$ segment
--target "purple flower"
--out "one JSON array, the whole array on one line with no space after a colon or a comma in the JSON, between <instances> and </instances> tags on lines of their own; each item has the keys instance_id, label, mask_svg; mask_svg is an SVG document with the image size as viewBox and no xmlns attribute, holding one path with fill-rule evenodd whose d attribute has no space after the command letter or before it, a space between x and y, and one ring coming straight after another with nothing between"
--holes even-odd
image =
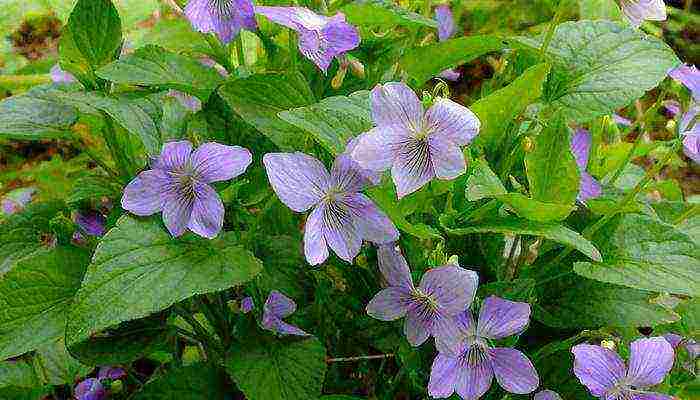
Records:
<instances>
[{"instance_id":1,"label":"purple flower","mask_svg":"<svg viewBox=\"0 0 700 400\"><path fill-rule=\"evenodd\" d=\"M307 8L297 7L273 7L259 6L255 8L255 12L266 17L276 23L294 30L299 33L299 50L303 55L314 63L325 73L334 58L358 47L360 42L360 35L356 28L346 22L344 14L338 13L332 17L328 17L316 14Z\"/></svg>"},{"instance_id":2,"label":"purple flower","mask_svg":"<svg viewBox=\"0 0 700 400\"><path fill-rule=\"evenodd\" d=\"M700 355L700 343L697 343L694 339L690 338L685 339L681 336L677 334L671 333L663 334L663 338L675 349L682 345L685 349L688 354L688 359L684 366L687 370L693 373L695 372L695 361Z\"/></svg>"},{"instance_id":3,"label":"purple flower","mask_svg":"<svg viewBox=\"0 0 700 400\"><path fill-rule=\"evenodd\" d=\"M22 188L16 189L8 193L0 202L0 207L5 215L11 215L21 211L30 203L37 190L36 188L32 187Z\"/></svg>"},{"instance_id":4,"label":"purple flower","mask_svg":"<svg viewBox=\"0 0 700 400\"><path fill-rule=\"evenodd\" d=\"M75 388L74 392L76 400L99 400L106 399L107 395L107 391L98 379L94 378L88 378L79 383Z\"/></svg>"},{"instance_id":5,"label":"purple flower","mask_svg":"<svg viewBox=\"0 0 700 400\"><path fill-rule=\"evenodd\" d=\"M101 381L106 379L113 380L118 380L126 377L127 375L126 371L123 368L110 366L100 367L98 374L98 379Z\"/></svg>"},{"instance_id":6,"label":"purple flower","mask_svg":"<svg viewBox=\"0 0 700 400\"><path fill-rule=\"evenodd\" d=\"M193 112L197 112L201 110L202 106L201 101L197 97L181 92L177 90L172 90L172 89L168 91L167 95L172 97L178 100L182 106Z\"/></svg>"},{"instance_id":7,"label":"purple flower","mask_svg":"<svg viewBox=\"0 0 700 400\"><path fill-rule=\"evenodd\" d=\"M694 104L688 112L684 114L680 121L679 128L680 135L683 137L683 143L684 153L696 163L700 163L700 124L697 120L700 113L700 104Z\"/></svg>"},{"instance_id":8,"label":"purple flower","mask_svg":"<svg viewBox=\"0 0 700 400\"><path fill-rule=\"evenodd\" d=\"M551 390L543 390L537 393L536 393L533 399L534 400L562 400L561 396L556 392Z\"/></svg>"},{"instance_id":9,"label":"purple flower","mask_svg":"<svg viewBox=\"0 0 700 400\"><path fill-rule=\"evenodd\" d=\"M419 99L409 87L402 83L391 82L383 85L378 85L371 91L371 104L372 114L376 127L360 135L351 156L363 168L378 171L391 170L399 199L416 191L435 177L448 180L462 175L466 169L465 159L460 146L468 145L478 133L480 125L478 118L468 108L444 98L437 98L429 109L425 113Z\"/></svg>"},{"instance_id":10,"label":"purple flower","mask_svg":"<svg viewBox=\"0 0 700 400\"><path fill-rule=\"evenodd\" d=\"M492 347L490 340L500 339L517 334L523 330L529 322L530 306L526 303L508 301L494 296L486 298L481 308L476 326L469 310L455 318L462 338L459 351L453 352L438 340L437 345L439 353L433 362L428 390L430 395L437 398L448 398L456 391L461 398L470 400L477 399L484 395L490 387L494 376L501 387L510 393L525 394L533 392L539 386L539 377L530 360L521 352L515 349Z\"/></svg>"},{"instance_id":11,"label":"purple flower","mask_svg":"<svg viewBox=\"0 0 700 400\"><path fill-rule=\"evenodd\" d=\"M246 297L242 299L241 304L241 309L242 313L246 314L253 310L254 306L254 302L252 298L253 297Z\"/></svg>"},{"instance_id":12,"label":"purple flower","mask_svg":"<svg viewBox=\"0 0 700 400\"><path fill-rule=\"evenodd\" d=\"M136 215L145 216L162 211L164 224L173 236L181 236L188 229L204 238L213 238L219 234L223 224L224 206L216 192L209 184L213 182L229 180L243 173L253 160L251 154L247 149L236 146L228 146L211 142L203 144L194 151L189 141L177 141L164 144L162 152L152 165L152 169L142 172L126 186L121 202L122 207Z\"/></svg>"},{"instance_id":13,"label":"purple flower","mask_svg":"<svg viewBox=\"0 0 700 400\"><path fill-rule=\"evenodd\" d=\"M664 108L674 117L681 113L682 111L681 105L678 101L674 100L665 100L663 103Z\"/></svg>"},{"instance_id":14,"label":"purple flower","mask_svg":"<svg viewBox=\"0 0 700 400\"><path fill-rule=\"evenodd\" d=\"M81 231L89 235L94 236L102 236L105 230L106 218L100 213L92 211L85 212L76 212L75 217L75 221Z\"/></svg>"},{"instance_id":15,"label":"purple flower","mask_svg":"<svg viewBox=\"0 0 700 400\"><path fill-rule=\"evenodd\" d=\"M700 102L700 71L694 66L685 64L669 71L668 75L675 80L688 88L691 92L693 98L696 102Z\"/></svg>"},{"instance_id":16,"label":"purple flower","mask_svg":"<svg viewBox=\"0 0 700 400\"><path fill-rule=\"evenodd\" d=\"M304 240L304 250L307 261L312 265L317 265L328 259L328 246L341 258L350 263L359 252L363 239L376 243L385 243L397 241L399 234L392 222L370 199L360 192L369 182L349 156L342 154L335 159L330 175L321 162L307 154L297 153L267 153L263 159L271 185L282 202L296 212L304 212L312 209L306 221Z\"/></svg>"},{"instance_id":17,"label":"purple flower","mask_svg":"<svg viewBox=\"0 0 700 400\"><path fill-rule=\"evenodd\" d=\"M575 346L571 350L575 357L573 371L581 383L586 386L593 396L607 400L615 399L636 400L671 400L670 396L642 390L661 383L666 375L672 368L674 359L674 352L672 346L661 336L651 338L639 339L631 343L631 352L628 369L623 360L614 352L601 346L582 344Z\"/></svg>"},{"instance_id":18,"label":"purple flower","mask_svg":"<svg viewBox=\"0 0 700 400\"><path fill-rule=\"evenodd\" d=\"M411 346L419 346L432 336L453 348L457 348L459 339L454 320L455 317L469 307L473 301L478 283L478 277L475 272L451 264L431 269L424 274L418 287L414 286L407 262L393 243L378 247L378 259L379 267L389 286L377 293L367 306L367 312L371 317L384 321L391 321L405 317L404 332Z\"/></svg>"},{"instance_id":19,"label":"purple flower","mask_svg":"<svg viewBox=\"0 0 700 400\"><path fill-rule=\"evenodd\" d=\"M296 305L294 301L278 291L274 290L270 292L264 306L262 324L263 328L280 334L302 336L311 336L308 333L293 325L287 323L282 320L292 314L296 311Z\"/></svg>"},{"instance_id":20,"label":"purple flower","mask_svg":"<svg viewBox=\"0 0 700 400\"><path fill-rule=\"evenodd\" d=\"M230 43L238 34L241 29L255 30L257 26L254 15L254 7L251 0L189 0L184 12L187 18L196 30L205 33L215 33L221 42L226 43Z\"/></svg>"},{"instance_id":21,"label":"purple flower","mask_svg":"<svg viewBox=\"0 0 700 400\"><path fill-rule=\"evenodd\" d=\"M448 5L438 5L435 10L435 18L438 23L438 38L440 42L450 39L455 34L455 25L452 11ZM454 69L447 69L438 76L450 81L457 81L460 77L460 73Z\"/></svg>"},{"instance_id":22,"label":"purple flower","mask_svg":"<svg viewBox=\"0 0 700 400\"><path fill-rule=\"evenodd\" d=\"M613 120L616 124L624 126L630 126L632 125L632 121L616 113L614 114L613 115Z\"/></svg>"},{"instance_id":23,"label":"purple flower","mask_svg":"<svg viewBox=\"0 0 700 400\"><path fill-rule=\"evenodd\" d=\"M76 82L75 77L71 74L62 70L59 64L55 64L50 71L50 77L53 83L71 83Z\"/></svg>"},{"instance_id":24,"label":"purple flower","mask_svg":"<svg viewBox=\"0 0 700 400\"><path fill-rule=\"evenodd\" d=\"M622 11L634 27L639 27L644 20L659 21L663 21L667 19L667 15L665 5L663 0L620 0Z\"/></svg>"},{"instance_id":25,"label":"purple flower","mask_svg":"<svg viewBox=\"0 0 700 400\"><path fill-rule=\"evenodd\" d=\"M586 129L577 128L573 136L571 142L571 150L574 155L577 164L579 168L581 178L580 182L578 198L579 202L584 202L589 199L597 197L601 195L602 191L600 184L586 170L592 141L590 133Z\"/></svg>"}]
</instances>

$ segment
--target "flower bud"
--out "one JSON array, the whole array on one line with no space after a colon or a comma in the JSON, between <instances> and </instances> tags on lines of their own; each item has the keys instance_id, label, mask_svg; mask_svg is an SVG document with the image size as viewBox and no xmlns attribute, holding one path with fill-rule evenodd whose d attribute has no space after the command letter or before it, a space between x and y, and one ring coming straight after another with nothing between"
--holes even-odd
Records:
<instances>
[{"instance_id":1,"label":"flower bud","mask_svg":"<svg viewBox=\"0 0 700 400\"><path fill-rule=\"evenodd\" d=\"M331 82L331 85L333 89L338 89L342 86L345 76L347 72L347 64L343 63L341 63L340 67Z\"/></svg>"}]
</instances>

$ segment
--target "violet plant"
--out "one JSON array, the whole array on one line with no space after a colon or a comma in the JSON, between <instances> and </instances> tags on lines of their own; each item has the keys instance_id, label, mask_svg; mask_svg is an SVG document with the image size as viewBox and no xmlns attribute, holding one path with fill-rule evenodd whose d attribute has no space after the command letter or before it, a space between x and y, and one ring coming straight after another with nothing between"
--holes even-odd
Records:
<instances>
[{"instance_id":1,"label":"violet plant","mask_svg":"<svg viewBox=\"0 0 700 400\"><path fill-rule=\"evenodd\" d=\"M8 74L13 63L0 63L0 164L0 214L0 399L83 400L131 399L372 400L446 398L470 400L536 399L683 400L697 396L700 274L696 180L700 149L697 58L678 45L679 32L694 21L691 1L685 10L654 0L513 0L495 7L469 2L377 1L162 0L145 21L133 24L130 1L76 0L62 23L56 56Z\"/></svg>"}]
</instances>

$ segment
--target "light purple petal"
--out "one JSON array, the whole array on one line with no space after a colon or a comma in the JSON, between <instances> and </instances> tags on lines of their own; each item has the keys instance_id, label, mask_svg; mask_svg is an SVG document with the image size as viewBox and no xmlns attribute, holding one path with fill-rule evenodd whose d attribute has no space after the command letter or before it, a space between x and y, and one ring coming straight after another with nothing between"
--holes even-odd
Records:
<instances>
[{"instance_id":1,"label":"light purple petal","mask_svg":"<svg viewBox=\"0 0 700 400\"><path fill-rule=\"evenodd\" d=\"M121 202L122 208L138 216L147 216L161 211L163 207L163 195L165 188L169 183L170 179L164 171L155 169L142 172L125 187Z\"/></svg>"},{"instance_id":2,"label":"light purple petal","mask_svg":"<svg viewBox=\"0 0 700 400\"><path fill-rule=\"evenodd\" d=\"M306 220L304 238L304 248L306 260L312 265L317 265L322 263L328 258L329 253L324 233L324 225L325 203L321 203L310 213Z\"/></svg>"},{"instance_id":3,"label":"light purple petal","mask_svg":"<svg viewBox=\"0 0 700 400\"><path fill-rule=\"evenodd\" d=\"M668 333L663 335L664 338L674 349L678 347L681 342L683 338L682 336L677 334L672 333Z\"/></svg>"},{"instance_id":4,"label":"light purple petal","mask_svg":"<svg viewBox=\"0 0 700 400\"><path fill-rule=\"evenodd\" d=\"M325 240L329 247L342 259L351 264L359 252L362 244L362 239L359 228L357 227L355 219L349 210L337 205L327 205L324 209L323 223Z\"/></svg>"},{"instance_id":5,"label":"light purple petal","mask_svg":"<svg viewBox=\"0 0 700 400\"><path fill-rule=\"evenodd\" d=\"M683 139L683 145L684 153L691 159L696 163L700 163L700 135L686 135Z\"/></svg>"},{"instance_id":6,"label":"light purple petal","mask_svg":"<svg viewBox=\"0 0 700 400\"><path fill-rule=\"evenodd\" d=\"M631 352L627 377L632 385L636 387L649 387L660 383L673 366L674 358L674 353L672 345L662 337L655 337L651 338L638 339L631 343Z\"/></svg>"},{"instance_id":7,"label":"light purple petal","mask_svg":"<svg viewBox=\"0 0 700 400\"><path fill-rule=\"evenodd\" d=\"M247 296L241 300L241 312L245 314L246 314L253 310L254 306L254 302L252 298L253 297Z\"/></svg>"},{"instance_id":8,"label":"light purple petal","mask_svg":"<svg viewBox=\"0 0 700 400\"><path fill-rule=\"evenodd\" d=\"M79 228L84 232L89 235L96 236L100 236L104 234L105 228L106 218L102 214L92 211L87 212L77 212L75 215L75 221Z\"/></svg>"},{"instance_id":9,"label":"light purple petal","mask_svg":"<svg viewBox=\"0 0 700 400\"><path fill-rule=\"evenodd\" d=\"M532 393L539 385L539 377L531 361L521 352L515 349L509 348L492 348L490 352L494 374L498 383L502 388L511 393L522 394Z\"/></svg>"},{"instance_id":10,"label":"light purple petal","mask_svg":"<svg viewBox=\"0 0 700 400\"><path fill-rule=\"evenodd\" d=\"M24 209L29 204L36 193L37 189L33 187L28 187L26 188L20 188L10 191L2 200L2 210L7 216L18 212Z\"/></svg>"},{"instance_id":11,"label":"light purple petal","mask_svg":"<svg viewBox=\"0 0 700 400\"><path fill-rule=\"evenodd\" d=\"M673 397L665 394L650 392L646 392L648 393L635 393L633 396L632 400L674 400L677 399Z\"/></svg>"},{"instance_id":12,"label":"light purple petal","mask_svg":"<svg viewBox=\"0 0 700 400\"><path fill-rule=\"evenodd\" d=\"M443 71L438 75L438 76L443 79L453 82L459 81L460 77L461 77L461 73L459 70L455 69L447 69Z\"/></svg>"},{"instance_id":13,"label":"light purple petal","mask_svg":"<svg viewBox=\"0 0 700 400\"><path fill-rule=\"evenodd\" d=\"M307 8L299 7L284 7L262 6L255 6L255 13L264 16L273 22L287 27L292 29L297 30L300 25L309 30L320 30L328 21L327 17L317 14Z\"/></svg>"},{"instance_id":14,"label":"light purple petal","mask_svg":"<svg viewBox=\"0 0 700 400\"><path fill-rule=\"evenodd\" d=\"M679 132L682 134L700 134L700 123L696 123L696 118L700 112L700 104L696 104L691 106L689 110L683 115L679 124Z\"/></svg>"},{"instance_id":15,"label":"light purple petal","mask_svg":"<svg viewBox=\"0 0 700 400\"><path fill-rule=\"evenodd\" d=\"M438 352L442 353L459 354L463 350L465 345L470 345L466 339L476 337L476 327L470 310L466 310L456 316L452 317L452 322L456 331L455 333L449 332L453 337L448 336L444 339L441 335L437 335L435 342ZM448 342L444 342L446 338Z\"/></svg>"},{"instance_id":16,"label":"light purple petal","mask_svg":"<svg viewBox=\"0 0 700 400\"><path fill-rule=\"evenodd\" d=\"M195 183L193 190L195 194L192 210L187 227L193 232L203 237L211 239L217 236L223 227L224 211L224 207L222 202L215 190L207 184Z\"/></svg>"},{"instance_id":17,"label":"light purple petal","mask_svg":"<svg viewBox=\"0 0 700 400\"><path fill-rule=\"evenodd\" d=\"M429 395L434 398L448 398L454 393L459 373L460 364L458 358L449 356L444 354L437 354L432 364L428 389Z\"/></svg>"},{"instance_id":18,"label":"light purple petal","mask_svg":"<svg viewBox=\"0 0 700 400\"><path fill-rule=\"evenodd\" d=\"M355 161L363 168L375 171L384 171L390 168L395 158L395 150L400 142L406 140L408 136L394 129L393 128L374 128L358 136L355 145L350 154Z\"/></svg>"},{"instance_id":19,"label":"light purple petal","mask_svg":"<svg viewBox=\"0 0 700 400\"><path fill-rule=\"evenodd\" d=\"M162 216L164 224L173 237L179 237L185 233L192 216L195 201L190 194L177 191L177 192L167 194L163 201L163 209Z\"/></svg>"},{"instance_id":20,"label":"light purple petal","mask_svg":"<svg viewBox=\"0 0 700 400\"><path fill-rule=\"evenodd\" d=\"M264 313L281 319L293 314L296 310L296 303L291 299L280 292L273 289L269 294L264 306Z\"/></svg>"},{"instance_id":21,"label":"light purple petal","mask_svg":"<svg viewBox=\"0 0 700 400\"><path fill-rule=\"evenodd\" d=\"M168 142L163 145L162 151L153 168L164 169L169 171L180 170L184 170L188 165L193 148L191 143L186 140L181 141L176 141Z\"/></svg>"},{"instance_id":22,"label":"light purple petal","mask_svg":"<svg viewBox=\"0 0 700 400\"><path fill-rule=\"evenodd\" d=\"M127 375L126 371L122 368L118 367L106 366L108 367L101 367L98 372L98 379L101 380L107 379L114 380L125 378Z\"/></svg>"},{"instance_id":23,"label":"light purple petal","mask_svg":"<svg viewBox=\"0 0 700 400\"><path fill-rule=\"evenodd\" d=\"M659 21L663 21L667 19L666 8L663 0L621 0L622 11L633 26L638 27L643 20Z\"/></svg>"},{"instance_id":24,"label":"light purple petal","mask_svg":"<svg viewBox=\"0 0 700 400\"><path fill-rule=\"evenodd\" d=\"M473 366L470 366L464 361L461 366L457 380L456 391L463 400L474 400L479 398L485 394L490 388L493 377L493 371L489 362L482 362Z\"/></svg>"},{"instance_id":25,"label":"light purple petal","mask_svg":"<svg viewBox=\"0 0 700 400\"><path fill-rule=\"evenodd\" d=\"M438 24L438 35L439 41L443 41L447 40L454 35L455 31L455 24L452 12L449 6L444 4L436 7L435 12L435 18Z\"/></svg>"},{"instance_id":26,"label":"light purple petal","mask_svg":"<svg viewBox=\"0 0 700 400\"><path fill-rule=\"evenodd\" d=\"M448 265L431 269L424 274L419 286L423 292L432 295L439 304L441 314L448 316L455 316L467 310L471 305L475 296L478 283L478 277L476 272L456 266Z\"/></svg>"},{"instance_id":27,"label":"light purple petal","mask_svg":"<svg viewBox=\"0 0 700 400\"><path fill-rule=\"evenodd\" d=\"M561 396L556 392L551 390L543 390L537 393L536 393L533 399L534 400L562 400Z\"/></svg>"},{"instance_id":28,"label":"light purple petal","mask_svg":"<svg viewBox=\"0 0 700 400\"><path fill-rule=\"evenodd\" d=\"M71 74L62 70L59 64L55 64L50 71L50 77L53 83L71 83L76 82L75 77Z\"/></svg>"},{"instance_id":29,"label":"light purple petal","mask_svg":"<svg viewBox=\"0 0 700 400\"><path fill-rule=\"evenodd\" d=\"M206 183L229 180L237 176L241 175L252 162L252 156L249 150L238 146L229 146L210 142L202 144L192 155L190 162L198 179Z\"/></svg>"},{"instance_id":30,"label":"light purple petal","mask_svg":"<svg viewBox=\"0 0 700 400\"><path fill-rule=\"evenodd\" d=\"M580 171L580 179L579 192L577 198L580 202L584 202L589 199L599 197L602 193L602 188L599 182L588 173L584 171Z\"/></svg>"},{"instance_id":31,"label":"light purple petal","mask_svg":"<svg viewBox=\"0 0 700 400\"><path fill-rule=\"evenodd\" d=\"M370 95L372 116L375 123L378 127L383 128L388 127L400 131L402 130L414 133L419 132L422 125L423 110L422 105L419 99L410 87L403 83L395 82L390 82L383 85L379 84L374 87Z\"/></svg>"},{"instance_id":32,"label":"light purple petal","mask_svg":"<svg viewBox=\"0 0 700 400\"><path fill-rule=\"evenodd\" d=\"M632 121L616 113L615 113L612 118L615 123L619 125L626 126L630 126L632 125Z\"/></svg>"},{"instance_id":33,"label":"light purple petal","mask_svg":"<svg viewBox=\"0 0 700 400\"><path fill-rule=\"evenodd\" d=\"M256 25L254 17L254 8L251 0L190 0L187 5L184 11L187 18L192 24L195 29L204 33L216 33L217 37L224 43L230 43L242 28L251 30L255 29Z\"/></svg>"},{"instance_id":34,"label":"light purple petal","mask_svg":"<svg viewBox=\"0 0 700 400\"><path fill-rule=\"evenodd\" d=\"M412 279L409 267L399 248L396 244L386 244L378 247L377 251L378 265L380 270L390 286L395 286L413 289Z\"/></svg>"},{"instance_id":35,"label":"light purple petal","mask_svg":"<svg viewBox=\"0 0 700 400\"><path fill-rule=\"evenodd\" d=\"M331 18L321 31L321 35L328 44L328 50L332 55L336 57L345 53L358 47L360 43L360 35L357 28L347 23L343 14L340 13Z\"/></svg>"},{"instance_id":36,"label":"light purple petal","mask_svg":"<svg viewBox=\"0 0 700 400\"><path fill-rule=\"evenodd\" d=\"M405 143L399 151L392 167L392 178L396 187L397 195L399 199L418 190L435 177L429 147L427 141L414 139Z\"/></svg>"},{"instance_id":37,"label":"light purple petal","mask_svg":"<svg viewBox=\"0 0 700 400\"><path fill-rule=\"evenodd\" d=\"M598 346L586 344L580 344L573 347L571 351L575 356L573 371L581 383L588 388L592 395L599 397L603 396L606 392L618 383L625 376L625 365L621 358L614 352L608 349Z\"/></svg>"},{"instance_id":38,"label":"light purple petal","mask_svg":"<svg viewBox=\"0 0 700 400\"><path fill-rule=\"evenodd\" d=\"M327 191L330 183L330 175L320 161L308 155L298 152L294 153L267 153L263 159L270 183L281 201L294 211L301 212L306 211L319 202Z\"/></svg>"},{"instance_id":39,"label":"light purple petal","mask_svg":"<svg viewBox=\"0 0 700 400\"><path fill-rule=\"evenodd\" d=\"M510 301L494 296L490 296L484 300L479 315L477 331L480 336L495 339L501 339L518 333L525 329L529 321L531 310L528 303Z\"/></svg>"},{"instance_id":40,"label":"light purple petal","mask_svg":"<svg viewBox=\"0 0 700 400\"><path fill-rule=\"evenodd\" d=\"M79 383L75 388L74 392L76 400L101 400L107 398L107 391L97 378L88 378Z\"/></svg>"},{"instance_id":41,"label":"light purple petal","mask_svg":"<svg viewBox=\"0 0 700 400\"><path fill-rule=\"evenodd\" d=\"M681 105L678 101L674 100L665 100L663 103L664 108L674 117L681 113L682 112Z\"/></svg>"},{"instance_id":42,"label":"light purple petal","mask_svg":"<svg viewBox=\"0 0 700 400\"><path fill-rule=\"evenodd\" d=\"M462 150L456 145L449 141L437 136L432 136L427 139L429 144L430 152L430 157L436 178L447 180L455 179L466 172L466 162Z\"/></svg>"},{"instance_id":43,"label":"light purple petal","mask_svg":"<svg viewBox=\"0 0 700 400\"><path fill-rule=\"evenodd\" d=\"M390 287L384 289L377 293L367 305L366 310L368 315L376 319L384 321L392 321L401 318L405 316L408 308L408 302L410 298L410 292L408 288L404 287Z\"/></svg>"},{"instance_id":44,"label":"light purple petal","mask_svg":"<svg viewBox=\"0 0 700 400\"><path fill-rule=\"evenodd\" d=\"M364 240L377 244L392 243L399 239L399 233L393 223L386 214L382 211L368 198L363 194L359 193L352 196L352 203L354 207L355 224L359 230L360 234Z\"/></svg>"},{"instance_id":45,"label":"light purple petal","mask_svg":"<svg viewBox=\"0 0 700 400\"><path fill-rule=\"evenodd\" d=\"M353 159L360 174L368 181L373 185L377 185L381 183L382 175L381 171L375 171L364 167L360 165L357 161ZM352 157L352 155L357 146L359 139L359 135L358 137L354 137L347 142L346 148L343 154ZM390 160L386 166L385 170L390 167ZM387 154L385 150L382 154Z\"/></svg>"},{"instance_id":46,"label":"light purple petal","mask_svg":"<svg viewBox=\"0 0 700 400\"><path fill-rule=\"evenodd\" d=\"M335 57L333 53L327 46L319 31L307 29L302 26L298 26L297 29L299 36L299 49L302 54L316 65L322 71L326 73L332 61Z\"/></svg>"},{"instance_id":47,"label":"light purple petal","mask_svg":"<svg viewBox=\"0 0 700 400\"><path fill-rule=\"evenodd\" d=\"M588 130L581 128L577 128L571 140L571 150L576 160L579 169L584 170L586 169L588 163L592 140L591 134Z\"/></svg>"},{"instance_id":48,"label":"light purple petal","mask_svg":"<svg viewBox=\"0 0 700 400\"><path fill-rule=\"evenodd\" d=\"M430 136L436 136L450 141L456 145L463 146L468 144L478 135L481 123L477 116L469 109L457 103L445 98L437 98L425 114L426 124L426 129L430 132Z\"/></svg>"},{"instance_id":49,"label":"light purple petal","mask_svg":"<svg viewBox=\"0 0 700 400\"><path fill-rule=\"evenodd\" d=\"M331 185L339 191L352 193L361 191L366 186L370 183L366 176L362 172L357 163L348 155L344 154L340 154L335 160L331 170Z\"/></svg>"},{"instance_id":50,"label":"light purple petal","mask_svg":"<svg viewBox=\"0 0 700 400\"><path fill-rule=\"evenodd\" d=\"M428 315L412 309L407 312L404 324L404 333L408 341L412 346L417 347L424 343L431 335L433 326L435 321L434 320L433 315Z\"/></svg>"},{"instance_id":51,"label":"light purple petal","mask_svg":"<svg viewBox=\"0 0 700 400\"><path fill-rule=\"evenodd\" d=\"M435 340L436 349L441 352L457 356L462 353L467 342L467 339L463 333L459 324L455 316L449 316L442 314L438 314L435 318L431 332Z\"/></svg>"},{"instance_id":52,"label":"light purple petal","mask_svg":"<svg viewBox=\"0 0 700 400\"><path fill-rule=\"evenodd\" d=\"M311 336L310 334L299 328L295 326L285 322L281 320L276 320L273 326L272 330L280 334L286 335L305 336Z\"/></svg>"},{"instance_id":53,"label":"light purple petal","mask_svg":"<svg viewBox=\"0 0 700 400\"><path fill-rule=\"evenodd\" d=\"M700 101L700 71L693 65L684 64L668 72L668 75L678 82L687 87L690 91L695 101Z\"/></svg>"}]
</instances>

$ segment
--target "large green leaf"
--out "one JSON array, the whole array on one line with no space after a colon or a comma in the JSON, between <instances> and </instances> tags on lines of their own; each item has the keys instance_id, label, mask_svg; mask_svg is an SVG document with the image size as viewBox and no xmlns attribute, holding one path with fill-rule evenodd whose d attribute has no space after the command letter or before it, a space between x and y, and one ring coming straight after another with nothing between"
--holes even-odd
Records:
<instances>
[{"instance_id":1,"label":"large green leaf","mask_svg":"<svg viewBox=\"0 0 700 400\"><path fill-rule=\"evenodd\" d=\"M102 197L113 198L119 197L122 190L122 186L102 174L96 173L91 173L76 180L71 192L66 200L69 204L73 204L95 199L101 199Z\"/></svg>"},{"instance_id":2,"label":"large green leaf","mask_svg":"<svg viewBox=\"0 0 700 400\"><path fill-rule=\"evenodd\" d=\"M578 122L586 122L603 115L609 114L639 98L647 91L655 87L666 77L668 70L678 65L679 61L672 50L660 39L645 34L628 26L624 26L610 21L598 20L590 21L567 22L558 26L547 51L556 66L557 79L550 79L545 98L555 107L563 109L567 117ZM542 40L541 36L533 39L519 39L525 43L540 48Z\"/></svg>"},{"instance_id":3,"label":"large green leaf","mask_svg":"<svg viewBox=\"0 0 700 400\"><path fill-rule=\"evenodd\" d=\"M73 345L89 338L92 334L125 321L141 318L165 309L178 302L198 294L220 291L250 281L261 269L261 263L252 254L236 244L232 234L225 234L216 240L208 240L189 234L181 239L173 239L156 218L141 219L125 216L120 219L115 227L106 234L97 248L70 313L67 335L67 345Z\"/></svg>"},{"instance_id":4,"label":"large green leaf","mask_svg":"<svg viewBox=\"0 0 700 400\"><path fill-rule=\"evenodd\" d=\"M326 370L325 353L325 348L317 339L313 338L301 340L289 339L284 340L272 339L266 335L258 339L251 338L243 345L235 347L229 359L226 363L226 369L248 400L311 400L316 399L320 396Z\"/></svg>"},{"instance_id":5,"label":"large green leaf","mask_svg":"<svg viewBox=\"0 0 700 400\"><path fill-rule=\"evenodd\" d=\"M96 72L99 77L116 83L158 87L174 89L194 95L206 102L209 96L224 79L215 69L205 66L197 59L170 52L158 46L149 45L103 67Z\"/></svg>"},{"instance_id":6,"label":"large green leaf","mask_svg":"<svg viewBox=\"0 0 700 400\"><path fill-rule=\"evenodd\" d=\"M74 108L57 102L40 99L25 95L21 95L8 98L0 102L0 137L16 139L29 140L63 138L71 136L70 128L78 119L78 114Z\"/></svg>"},{"instance_id":7,"label":"large green leaf","mask_svg":"<svg viewBox=\"0 0 700 400\"><path fill-rule=\"evenodd\" d=\"M499 233L514 235L516 234L538 236L575 248L585 255L592 259L597 261L602 259L601 254L592 243L576 232L560 224L536 222L514 217L507 217L505 218L495 218L477 221L476 225L456 228L444 226L448 233L455 235L465 235L484 232Z\"/></svg>"},{"instance_id":8,"label":"large green leaf","mask_svg":"<svg viewBox=\"0 0 700 400\"><path fill-rule=\"evenodd\" d=\"M592 20L598 19L611 20L619 20L623 17L620 8L615 0L578 0L579 4L581 19Z\"/></svg>"},{"instance_id":9,"label":"large green leaf","mask_svg":"<svg viewBox=\"0 0 700 400\"><path fill-rule=\"evenodd\" d=\"M598 235L598 242L605 259L600 263L579 262L574 265L575 272L588 278L644 290L671 293L690 296L700 296L700 247L689 237L673 226L644 215L628 214L607 225Z\"/></svg>"},{"instance_id":10,"label":"large green leaf","mask_svg":"<svg viewBox=\"0 0 700 400\"><path fill-rule=\"evenodd\" d=\"M359 134L370 129L373 125L369 102L369 91L360 91L347 96L336 96L325 98L321 102L305 107L290 110L279 113L280 118L309 133L332 154L337 155L343 152L348 141Z\"/></svg>"},{"instance_id":11,"label":"large green leaf","mask_svg":"<svg viewBox=\"0 0 700 400\"><path fill-rule=\"evenodd\" d=\"M575 202L579 189L580 173L573 154L570 149L570 137L569 130L563 117L559 114L549 121L549 125L542 130L535 140L534 149L525 156L525 165L530 187L530 194L533 199L538 201L569 206Z\"/></svg>"},{"instance_id":12,"label":"large green leaf","mask_svg":"<svg viewBox=\"0 0 700 400\"><path fill-rule=\"evenodd\" d=\"M23 359L19 359L17 360L0 361L0 388L11 387L32 388L40 385L39 380L35 373L33 366L27 361Z\"/></svg>"},{"instance_id":13,"label":"large green leaf","mask_svg":"<svg viewBox=\"0 0 700 400\"><path fill-rule=\"evenodd\" d=\"M65 346L63 338L60 340L42 345L37 351L33 359L34 367L36 373L44 384L49 385L55 385L72 384L78 379L88 374L94 367L82 364L71 356Z\"/></svg>"},{"instance_id":14,"label":"large green leaf","mask_svg":"<svg viewBox=\"0 0 700 400\"><path fill-rule=\"evenodd\" d=\"M89 252L70 245L49 250L42 250L20 260L0 280L0 360L16 356L58 339L64 335L67 310L79 286L89 260Z\"/></svg>"},{"instance_id":15,"label":"large green leaf","mask_svg":"<svg viewBox=\"0 0 700 400\"><path fill-rule=\"evenodd\" d=\"M168 371L168 372L149 381L142 389L133 396L134 400L169 400L173 399L184 400L207 400L222 399L226 397L226 391L225 384L217 368L209 364L195 364Z\"/></svg>"},{"instance_id":16,"label":"large green leaf","mask_svg":"<svg viewBox=\"0 0 700 400\"><path fill-rule=\"evenodd\" d=\"M42 399L51 391L51 387L45 387L25 388L14 386L9 386L4 388L0 388L0 398L7 400L33 400Z\"/></svg>"},{"instance_id":17,"label":"large green leaf","mask_svg":"<svg viewBox=\"0 0 700 400\"><path fill-rule=\"evenodd\" d=\"M388 29L396 26L419 27L426 27L437 28L437 22L434 20L402 8L396 5L390 0L360 0L347 5L342 8L348 22L354 25L363 26L369 26Z\"/></svg>"},{"instance_id":18,"label":"large green leaf","mask_svg":"<svg viewBox=\"0 0 700 400\"><path fill-rule=\"evenodd\" d=\"M412 80L416 87L420 87L427 81L446 69L458 66L485 54L502 50L508 47L509 43L501 37L484 35L476 35L465 37L461 37L412 49L402 56L399 62L401 66Z\"/></svg>"}]
</instances>

